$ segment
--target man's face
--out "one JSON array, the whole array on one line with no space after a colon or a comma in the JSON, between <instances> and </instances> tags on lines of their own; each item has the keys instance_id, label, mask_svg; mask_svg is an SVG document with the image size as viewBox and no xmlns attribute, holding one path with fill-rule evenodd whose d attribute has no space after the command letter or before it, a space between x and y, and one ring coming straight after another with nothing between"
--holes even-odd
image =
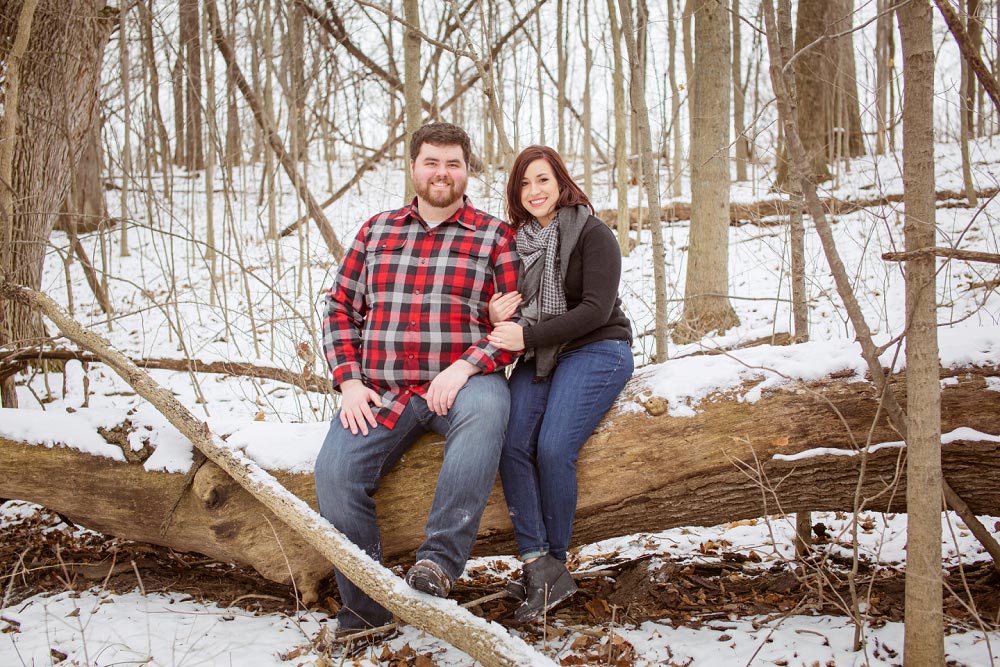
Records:
<instances>
[{"instance_id":1,"label":"man's face","mask_svg":"<svg viewBox=\"0 0 1000 667\"><path fill-rule=\"evenodd\" d=\"M418 156L411 164L411 174L418 197L436 208L447 208L463 197L466 189L468 177L468 166L465 161L462 147L458 145L436 145L424 142L421 146Z\"/></svg>"}]
</instances>

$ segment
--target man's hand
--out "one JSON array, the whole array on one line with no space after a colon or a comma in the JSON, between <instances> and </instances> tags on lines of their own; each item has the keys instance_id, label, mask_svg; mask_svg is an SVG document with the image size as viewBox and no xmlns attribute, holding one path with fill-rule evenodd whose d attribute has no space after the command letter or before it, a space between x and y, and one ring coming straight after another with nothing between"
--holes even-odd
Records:
<instances>
[{"instance_id":1,"label":"man's hand","mask_svg":"<svg viewBox=\"0 0 1000 667\"><path fill-rule=\"evenodd\" d=\"M381 408L382 404L379 394L365 385L361 380L353 379L342 382L340 387L342 395L341 403L340 420L345 429L350 429L355 436L360 432L364 435L368 435L369 430L368 425L374 428L378 425L370 405Z\"/></svg>"},{"instance_id":2,"label":"man's hand","mask_svg":"<svg viewBox=\"0 0 1000 667\"><path fill-rule=\"evenodd\" d=\"M496 347L508 351L517 352L524 349L524 345L523 328L515 322L506 321L498 323L492 332L488 334L487 338L490 343Z\"/></svg>"},{"instance_id":3,"label":"man's hand","mask_svg":"<svg viewBox=\"0 0 1000 667\"><path fill-rule=\"evenodd\" d=\"M489 315L491 324L495 326L511 317L522 300L520 293L516 291L504 294L497 292L491 298L489 302Z\"/></svg>"},{"instance_id":4,"label":"man's hand","mask_svg":"<svg viewBox=\"0 0 1000 667\"><path fill-rule=\"evenodd\" d=\"M454 362L435 377L429 385L424 397L429 408L433 412L441 416L445 416L453 404L458 393L466 383L469 377L479 372L479 368L468 362L460 359Z\"/></svg>"}]
</instances>

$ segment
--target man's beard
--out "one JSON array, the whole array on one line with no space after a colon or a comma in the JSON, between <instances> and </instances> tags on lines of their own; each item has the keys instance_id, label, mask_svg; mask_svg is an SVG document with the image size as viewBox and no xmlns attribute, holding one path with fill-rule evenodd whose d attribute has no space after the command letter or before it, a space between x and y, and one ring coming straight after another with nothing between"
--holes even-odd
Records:
<instances>
[{"instance_id":1,"label":"man's beard","mask_svg":"<svg viewBox=\"0 0 1000 667\"><path fill-rule=\"evenodd\" d=\"M431 186L436 182L443 182L443 179L437 179L433 181L428 181L421 184L415 183L415 189L418 196L436 208L446 208L454 203L464 195L464 186L460 188L453 180L449 179L449 183L450 187L444 190L439 190Z\"/></svg>"}]
</instances>

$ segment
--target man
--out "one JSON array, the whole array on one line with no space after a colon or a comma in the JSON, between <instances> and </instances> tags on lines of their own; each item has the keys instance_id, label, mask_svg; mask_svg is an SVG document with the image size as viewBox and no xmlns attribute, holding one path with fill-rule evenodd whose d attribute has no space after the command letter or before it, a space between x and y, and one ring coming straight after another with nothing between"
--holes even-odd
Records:
<instances>
[{"instance_id":1,"label":"man","mask_svg":"<svg viewBox=\"0 0 1000 667\"><path fill-rule=\"evenodd\" d=\"M341 404L316 462L315 481L321 514L376 560L381 560L381 541L372 497L382 478L416 440L429 430L446 437L444 459L416 564L406 574L405 580L414 589L446 598L453 582L462 572L476 536L481 515L494 482L509 411L509 395L502 369L514 357L488 343L488 301L493 293L515 291L518 263L511 230L504 222L474 208L465 196L471 153L469 137L459 126L434 122L419 129L411 139L410 168L417 195L408 206L376 215L362 226L327 295L323 345L336 386L342 394ZM361 629L391 622L391 614L338 572L337 579L344 607L338 613L339 630Z\"/></svg>"}]
</instances>

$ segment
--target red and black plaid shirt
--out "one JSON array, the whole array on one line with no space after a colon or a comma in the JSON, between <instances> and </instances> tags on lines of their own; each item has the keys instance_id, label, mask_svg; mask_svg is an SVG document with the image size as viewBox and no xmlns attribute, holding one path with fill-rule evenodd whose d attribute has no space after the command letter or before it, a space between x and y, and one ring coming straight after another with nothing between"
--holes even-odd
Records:
<instances>
[{"instance_id":1,"label":"red and black plaid shirt","mask_svg":"<svg viewBox=\"0 0 1000 667\"><path fill-rule=\"evenodd\" d=\"M347 379L360 379L381 394L383 408L376 413L377 422L392 429L413 393L424 395L429 382L453 362L462 358L489 374L511 363L516 355L493 347L485 338L489 330L488 302L493 293L515 291L519 262L514 245L514 233L506 223L473 207L466 197L463 207L446 221L432 229L420 218L415 199L409 206L377 215L363 225L339 268L335 282L326 295L326 312L323 322L323 346L337 388Z\"/></svg>"}]
</instances>

